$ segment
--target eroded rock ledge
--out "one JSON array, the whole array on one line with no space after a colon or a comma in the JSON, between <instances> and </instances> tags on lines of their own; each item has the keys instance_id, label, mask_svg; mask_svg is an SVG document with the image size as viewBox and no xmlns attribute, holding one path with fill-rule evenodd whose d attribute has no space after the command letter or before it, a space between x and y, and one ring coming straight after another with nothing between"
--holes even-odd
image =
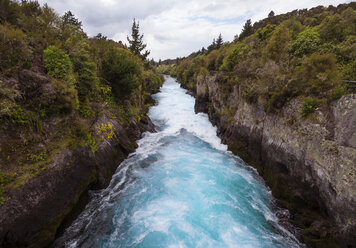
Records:
<instances>
[{"instance_id":1,"label":"eroded rock ledge","mask_svg":"<svg viewBox=\"0 0 356 248\"><path fill-rule=\"evenodd\" d=\"M266 181L280 205L289 209L292 214L291 222L302 229L300 240L311 247L353 247L356 241L356 94L347 95L334 102L327 108L317 110L313 117L305 120L301 119L299 112L301 104L301 99L294 99L277 114L265 113L262 103L249 104L241 98L238 86L234 87L232 91L226 93L224 86L218 83L215 76L205 77L200 77L195 91L196 100L195 111L208 113L210 119L218 128L218 134L224 143L228 144L230 150L258 169L259 173Z\"/></svg>"}]
</instances>

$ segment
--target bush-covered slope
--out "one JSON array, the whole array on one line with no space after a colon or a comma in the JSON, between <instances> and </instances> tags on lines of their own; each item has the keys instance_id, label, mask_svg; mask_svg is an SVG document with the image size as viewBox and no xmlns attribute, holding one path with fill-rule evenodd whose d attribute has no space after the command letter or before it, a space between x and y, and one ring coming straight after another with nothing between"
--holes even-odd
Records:
<instances>
[{"instance_id":1,"label":"bush-covered slope","mask_svg":"<svg viewBox=\"0 0 356 248\"><path fill-rule=\"evenodd\" d=\"M133 54L121 43L108 39L100 34L90 39L83 30L81 23L70 11L60 16L46 4L41 6L35 1L24 1L18 2L7 0L0 0L0 207L10 201L12 193L20 191L30 180L39 176L46 172L47 168L64 149L89 149L94 158L101 144L111 140L118 130L111 124L113 120L125 132L142 121L152 101L150 95L158 89L163 81L163 77L156 73L154 68L139 56ZM138 136L134 134L128 137L133 142ZM99 123L102 118L108 122Z\"/></svg>"},{"instance_id":2,"label":"bush-covered slope","mask_svg":"<svg viewBox=\"0 0 356 248\"><path fill-rule=\"evenodd\" d=\"M218 49L196 53L196 57L179 60L175 69L172 70L172 74L177 76L179 82L194 89L198 75L207 75L209 71L219 71L221 75L221 80L225 82L228 92L231 87L238 84L243 95L247 102L255 104L260 96L263 100L265 109L272 112L277 112L294 97L303 96L307 101L311 101L318 105L325 105L345 94L353 91L344 80L356 80L356 2L335 7L331 6L327 8L321 6L307 10L297 10L283 15L271 16L254 24L248 31L243 31L232 43L227 43Z\"/></svg>"}]
</instances>

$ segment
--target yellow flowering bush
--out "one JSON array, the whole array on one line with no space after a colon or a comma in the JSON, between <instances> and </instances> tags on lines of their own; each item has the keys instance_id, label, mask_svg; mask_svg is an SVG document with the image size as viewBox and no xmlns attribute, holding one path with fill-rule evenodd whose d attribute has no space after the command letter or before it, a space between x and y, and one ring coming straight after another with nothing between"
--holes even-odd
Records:
<instances>
[{"instance_id":1,"label":"yellow flowering bush","mask_svg":"<svg viewBox=\"0 0 356 248\"><path fill-rule=\"evenodd\" d=\"M103 97L106 101L109 101L111 94L112 87L105 85L101 86L100 85L100 90Z\"/></svg>"},{"instance_id":2,"label":"yellow flowering bush","mask_svg":"<svg viewBox=\"0 0 356 248\"><path fill-rule=\"evenodd\" d=\"M111 139L113 137L114 133L114 131L112 125L109 123L106 124L102 123L102 124L96 127L96 131L97 135L101 136L102 137L107 139Z\"/></svg>"}]
</instances>

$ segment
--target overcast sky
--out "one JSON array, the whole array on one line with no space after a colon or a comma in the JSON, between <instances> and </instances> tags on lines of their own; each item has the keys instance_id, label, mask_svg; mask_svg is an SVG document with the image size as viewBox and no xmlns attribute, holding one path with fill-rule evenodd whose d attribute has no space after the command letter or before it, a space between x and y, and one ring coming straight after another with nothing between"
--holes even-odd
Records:
<instances>
[{"instance_id":1,"label":"overcast sky","mask_svg":"<svg viewBox=\"0 0 356 248\"><path fill-rule=\"evenodd\" d=\"M55 9L57 13L62 14L69 10L83 23L84 30L91 36L101 33L109 38L127 43L126 36L130 34L133 17L140 21L140 32L144 34L144 39L147 44L147 49L151 51L150 58L154 58L155 60L187 56L192 52L208 46L212 41L216 37L221 33L225 41L232 41L234 36L240 33L243 25L248 18L254 22L266 17L272 9L277 15L296 9L310 8L320 5L337 5L341 3L350 2L350 0L256 0L226 0L222 1L212 0L38 0L42 4L47 2L49 6Z\"/></svg>"}]
</instances>

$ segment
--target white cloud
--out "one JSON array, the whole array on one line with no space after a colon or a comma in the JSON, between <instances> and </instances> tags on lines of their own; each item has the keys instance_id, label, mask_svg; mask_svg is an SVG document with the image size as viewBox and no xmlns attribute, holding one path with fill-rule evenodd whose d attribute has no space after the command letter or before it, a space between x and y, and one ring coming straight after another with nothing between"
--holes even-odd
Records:
<instances>
[{"instance_id":1,"label":"white cloud","mask_svg":"<svg viewBox=\"0 0 356 248\"><path fill-rule=\"evenodd\" d=\"M148 43L147 48L152 51L150 56L157 60L169 58L182 57L209 45L214 37L221 33L225 40L231 41L235 35L240 33L245 20L250 19L254 22L266 17L272 9L277 15L296 9L309 8L321 5L337 5L345 1L339 0L301 0L297 1L275 0L257 0L253 1L243 0L226 0L222 1L214 0L101 0L64 0L60 1L50 0L39 0L40 4L46 2L60 14L70 10L82 21L84 30L91 36L101 33L115 40L121 40L125 43L126 37L130 32L133 17L140 21L140 30L144 35L144 40Z\"/></svg>"}]
</instances>

